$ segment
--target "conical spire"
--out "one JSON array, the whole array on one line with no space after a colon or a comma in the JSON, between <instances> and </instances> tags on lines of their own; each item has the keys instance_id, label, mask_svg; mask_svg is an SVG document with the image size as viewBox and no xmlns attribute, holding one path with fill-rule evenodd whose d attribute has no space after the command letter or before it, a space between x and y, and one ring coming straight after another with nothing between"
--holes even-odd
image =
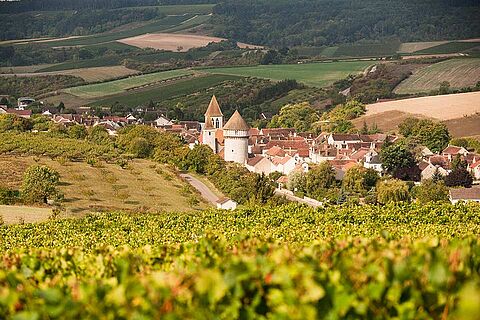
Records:
<instances>
[{"instance_id":1,"label":"conical spire","mask_svg":"<svg viewBox=\"0 0 480 320\"><path fill-rule=\"evenodd\" d=\"M223 129L226 130L232 130L247 131L251 128L250 127L242 117L238 111L237 109L235 112L229 120L224 126Z\"/></svg>"},{"instance_id":2,"label":"conical spire","mask_svg":"<svg viewBox=\"0 0 480 320\"><path fill-rule=\"evenodd\" d=\"M215 96L216 95L213 95L209 105L205 114L206 119L207 118L212 117L222 117L223 115L220 109L220 107Z\"/></svg>"}]
</instances>

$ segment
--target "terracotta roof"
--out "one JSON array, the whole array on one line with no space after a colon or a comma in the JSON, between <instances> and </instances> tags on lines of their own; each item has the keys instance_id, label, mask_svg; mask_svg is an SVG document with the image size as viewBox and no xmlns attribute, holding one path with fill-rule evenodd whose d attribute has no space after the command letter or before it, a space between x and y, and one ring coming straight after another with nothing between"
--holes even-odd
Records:
<instances>
[{"instance_id":1,"label":"terracotta roof","mask_svg":"<svg viewBox=\"0 0 480 320\"><path fill-rule=\"evenodd\" d=\"M22 110L10 109L6 109L5 111L10 114L14 114L20 116L30 116L32 115L32 111L30 110Z\"/></svg>"},{"instance_id":2,"label":"terracotta roof","mask_svg":"<svg viewBox=\"0 0 480 320\"><path fill-rule=\"evenodd\" d=\"M471 164L470 167L472 169L473 169L478 166L480 166L480 160L476 162Z\"/></svg>"},{"instance_id":3,"label":"terracotta roof","mask_svg":"<svg viewBox=\"0 0 480 320\"><path fill-rule=\"evenodd\" d=\"M344 134L332 133L332 137L334 141L361 141L360 136L357 134Z\"/></svg>"},{"instance_id":4,"label":"terracotta roof","mask_svg":"<svg viewBox=\"0 0 480 320\"><path fill-rule=\"evenodd\" d=\"M250 127L242 117L238 111L237 109L235 112L229 120L224 126L223 129L226 130L234 130L249 131Z\"/></svg>"},{"instance_id":5,"label":"terracotta roof","mask_svg":"<svg viewBox=\"0 0 480 320\"><path fill-rule=\"evenodd\" d=\"M282 164L283 165L287 163L288 161L292 159L292 157L288 155L284 157L276 157L272 158L272 162L276 165Z\"/></svg>"},{"instance_id":6,"label":"terracotta roof","mask_svg":"<svg viewBox=\"0 0 480 320\"><path fill-rule=\"evenodd\" d=\"M222 145L224 144L224 139L223 130L221 129L217 129L217 131L215 133L215 137L218 143Z\"/></svg>"},{"instance_id":7,"label":"terracotta roof","mask_svg":"<svg viewBox=\"0 0 480 320\"><path fill-rule=\"evenodd\" d=\"M217 204L224 204L231 200L232 199L228 198L224 197L225 198L221 198L216 201Z\"/></svg>"},{"instance_id":8,"label":"terracotta roof","mask_svg":"<svg viewBox=\"0 0 480 320\"><path fill-rule=\"evenodd\" d=\"M448 146L441 152L444 154L456 155L462 149L461 147L453 146Z\"/></svg>"},{"instance_id":9,"label":"terracotta roof","mask_svg":"<svg viewBox=\"0 0 480 320\"><path fill-rule=\"evenodd\" d=\"M452 199L457 200L480 200L480 187L474 187L470 188L466 188L450 189L450 195Z\"/></svg>"},{"instance_id":10,"label":"terracotta roof","mask_svg":"<svg viewBox=\"0 0 480 320\"><path fill-rule=\"evenodd\" d=\"M267 154L270 156L285 156L285 152L281 147L277 146L273 146L273 147L267 150Z\"/></svg>"},{"instance_id":11,"label":"terracotta roof","mask_svg":"<svg viewBox=\"0 0 480 320\"><path fill-rule=\"evenodd\" d=\"M276 136L280 135L283 136L287 136L292 135L296 133L296 129L294 128L265 128L261 130L261 132L263 135L270 136L274 135Z\"/></svg>"},{"instance_id":12,"label":"terracotta roof","mask_svg":"<svg viewBox=\"0 0 480 320\"><path fill-rule=\"evenodd\" d=\"M286 175L279 177L276 182L279 183L288 183L288 176L284 176Z\"/></svg>"},{"instance_id":13,"label":"terracotta roof","mask_svg":"<svg viewBox=\"0 0 480 320\"><path fill-rule=\"evenodd\" d=\"M214 94L211 99L210 103L206 111L205 116L208 117L222 117L223 115L223 114L220 109L220 107L216 98Z\"/></svg>"},{"instance_id":14,"label":"terracotta roof","mask_svg":"<svg viewBox=\"0 0 480 320\"><path fill-rule=\"evenodd\" d=\"M418 165L419 169L422 171L426 169L426 168L430 166L430 164L429 163L425 161L421 161Z\"/></svg>"},{"instance_id":15,"label":"terracotta roof","mask_svg":"<svg viewBox=\"0 0 480 320\"><path fill-rule=\"evenodd\" d=\"M255 157L251 158L250 157L247 161L247 165L252 166L254 166L264 159L264 157L262 156L256 155Z\"/></svg>"}]
</instances>

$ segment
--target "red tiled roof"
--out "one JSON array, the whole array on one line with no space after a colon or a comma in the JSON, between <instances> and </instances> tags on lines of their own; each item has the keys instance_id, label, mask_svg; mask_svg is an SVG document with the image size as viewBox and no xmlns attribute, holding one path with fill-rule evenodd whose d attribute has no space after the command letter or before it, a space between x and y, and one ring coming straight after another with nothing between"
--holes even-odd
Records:
<instances>
[{"instance_id":1,"label":"red tiled roof","mask_svg":"<svg viewBox=\"0 0 480 320\"><path fill-rule=\"evenodd\" d=\"M267 150L267 154L270 156L281 156L281 157L285 156L286 153L285 152L281 147L277 146L273 146L273 147Z\"/></svg>"},{"instance_id":2,"label":"red tiled roof","mask_svg":"<svg viewBox=\"0 0 480 320\"><path fill-rule=\"evenodd\" d=\"M461 147L453 146L448 146L441 152L444 154L450 155L454 155L458 154L458 152L462 149Z\"/></svg>"},{"instance_id":3,"label":"red tiled roof","mask_svg":"<svg viewBox=\"0 0 480 320\"><path fill-rule=\"evenodd\" d=\"M264 159L264 157L262 156L256 155L255 157L251 158L250 157L247 161L247 165L252 166L254 166Z\"/></svg>"},{"instance_id":4,"label":"red tiled roof","mask_svg":"<svg viewBox=\"0 0 480 320\"><path fill-rule=\"evenodd\" d=\"M10 109L6 109L5 111L10 114L14 114L20 116L30 116L32 115L32 111L30 110L22 110Z\"/></svg>"}]
</instances>

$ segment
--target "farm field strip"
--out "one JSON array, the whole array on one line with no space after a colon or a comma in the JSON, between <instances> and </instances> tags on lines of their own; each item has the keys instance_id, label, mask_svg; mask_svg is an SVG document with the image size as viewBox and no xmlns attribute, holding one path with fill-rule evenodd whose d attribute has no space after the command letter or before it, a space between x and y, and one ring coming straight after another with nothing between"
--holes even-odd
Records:
<instances>
[{"instance_id":1,"label":"farm field strip","mask_svg":"<svg viewBox=\"0 0 480 320\"><path fill-rule=\"evenodd\" d=\"M105 67L95 67L91 68L71 69L59 71L28 73L2 74L0 74L0 77L7 77L11 76L24 77L40 76L53 75L68 75L77 76L83 79L87 82L92 82L103 81L123 77L125 76L139 74L138 70L129 69L123 66L109 66Z\"/></svg>"},{"instance_id":2,"label":"farm field strip","mask_svg":"<svg viewBox=\"0 0 480 320\"><path fill-rule=\"evenodd\" d=\"M425 92L437 89L443 81L448 81L453 88L459 88L473 86L480 80L480 58L464 58L460 59L452 59L436 63L432 65L424 67L415 71L412 75L399 84L395 89L395 93L402 94Z\"/></svg>"},{"instance_id":3,"label":"farm field strip","mask_svg":"<svg viewBox=\"0 0 480 320\"><path fill-rule=\"evenodd\" d=\"M151 101L160 101L170 99L179 96L191 94L201 90L213 87L225 81L239 79L239 76L225 75L205 75L207 76L194 77L183 79L167 84L150 86L143 89L129 91L103 98L97 99L90 104L97 105L110 105L116 102L129 106L136 106L140 104L145 104Z\"/></svg>"},{"instance_id":4,"label":"farm field strip","mask_svg":"<svg viewBox=\"0 0 480 320\"><path fill-rule=\"evenodd\" d=\"M433 41L429 42L409 42L403 43L401 44L399 50L398 48L398 53L411 53L433 47L444 44L450 42L448 41Z\"/></svg>"},{"instance_id":5,"label":"farm field strip","mask_svg":"<svg viewBox=\"0 0 480 320\"><path fill-rule=\"evenodd\" d=\"M191 71L183 69L179 70L176 70L160 72L138 76L134 76L124 79L101 83L75 87L63 90L63 92L82 98L88 99L101 97L120 93L132 88L150 84L150 83L193 74Z\"/></svg>"},{"instance_id":6,"label":"farm field strip","mask_svg":"<svg viewBox=\"0 0 480 320\"><path fill-rule=\"evenodd\" d=\"M216 74L220 74L235 75L239 76L264 78L276 81L280 81L286 79L294 79L300 82L313 86L321 87L329 85L336 81L344 78L350 74L355 74L360 73L373 63L370 61L354 61L352 62L338 62L318 63L291 65L271 65L265 66L263 65L251 67L229 67L202 69L201 72Z\"/></svg>"},{"instance_id":7,"label":"farm field strip","mask_svg":"<svg viewBox=\"0 0 480 320\"><path fill-rule=\"evenodd\" d=\"M367 109L366 116L370 116L388 111L399 111L412 114L417 114L425 117L434 118L440 120L449 120L471 115L480 112L480 92L473 92L469 93L463 93L446 95L432 96L391 101L367 105Z\"/></svg>"},{"instance_id":8,"label":"farm field strip","mask_svg":"<svg viewBox=\"0 0 480 320\"><path fill-rule=\"evenodd\" d=\"M118 40L118 42L141 48L151 48L170 51L181 52L186 52L190 49L194 48L203 47L212 42L220 42L227 39L222 38L207 36L172 33L154 33L152 34L146 34L134 37ZM242 43L238 43L240 48L262 48L257 46Z\"/></svg>"}]
</instances>

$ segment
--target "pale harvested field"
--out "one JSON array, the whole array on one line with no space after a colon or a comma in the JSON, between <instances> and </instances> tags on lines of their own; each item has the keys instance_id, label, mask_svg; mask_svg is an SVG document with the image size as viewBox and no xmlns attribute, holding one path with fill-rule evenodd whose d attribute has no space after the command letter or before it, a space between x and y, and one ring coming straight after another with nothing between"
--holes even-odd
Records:
<instances>
[{"instance_id":1,"label":"pale harvested field","mask_svg":"<svg viewBox=\"0 0 480 320\"><path fill-rule=\"evenodd\" d=\"M134 37L118 40L120 42L125 44L142 48L152 48L162 50L185 52L192 48L203 47L212 42L220 42L226 39L215 37L198 35L184 34L154 33L156 34L146 34ZM261 48L261 47L242 43L238 43L239 47L244 48Z\"/></svg>"},{"instance_id":2,"label":"pale harvested field","mask_svg":"<svg viewBox=\"0 0 480 320\"><path fill-rule=\"evenodd\" d=\"M124 77L130 75L139 74L138 70L129 69L124 66L109 66L107 67L98 67L75 69L58 71L48 72L28 73L2 74L0 76L9 77L7 76L28 77L34 76L55 75L68 75L77 76L83 79L87 82L95 82L119 78Z\"/></svg>"},{"instance_id":3,"label":"pale harvested field","mask_svg":"<svg viewBox=\"0 0 480 320\"><path fill-rule=\"evenodd\" d=\"M403 53L411 53L422 50L426 49L443 44L450 42L448 41L435 41L433 42L411 42L403 43L401 44L399 50L396 52Z\"/></svg>"},{"instance_id":4,"label":"pale harvested field","mask_svg":"<svg viewBox=\"0 0 480 320\"><path fill-rule=\"evenodd\" d=\"M449 54L432 54L414 55L402 56L402 60L418 59L429 58L446 58L459 57L464 55L460 53L451 53Z\"/></svg>"},{"instance_id":5,"label":"pale harvested field","mask_svg":"<svg viewBox=\"0 0 480 320\"><path fill-rule=\"evenodd\" d=\"M438 89L443 81L448 81L452 88L459 88L473 86L480 80L480 58L464 58L460 59L452 59L440 62L415 70L411 76L400 83L395 89L395 93L403 94L407 94L423 92L427 92Z\"/></svg>"},{"instance_id":6,"label":"pale harvested field","mask_svg":"<svg viewBox=\"0 0 480 320\"><path fill-rule=\"evenodd\" d=\"M48 208L35 207L19 206L12 206L0 205L0 216L5 224L26 223L34 223L44 221L50 217L52 213L52 209Z\"/></svg>"},{"instance_id":7,"label":"pale harvested field","mask_svg":"<svg viewBox=\"0 0 480 320\"><path fill-rule=\"evenodd\" d=\"M399 111L412 114L418 114L425 117L434 118L440 120L449 120L471 115L480 112L480 92L474 92L470 93L465 93L448 95L432 96L408 99L385 102L367 105L367 111L366 116L369 116L382 113L388 111Z\"/></svg>"},{"instance_id":8,"label":"pale harvested field","mask_svg":"<svg viewBox=\"0 0 480 320\"><path fill-rule=\"evenodd\" d=\"M60 175L60 184L59 188L65 197L63 204L65 208L65 216L77 217L93 211L131 210L157 212L165 210L176 211L186 211L194 209L187 201L191 197L201 198L193 193L184 193L183 188L188 184L178 178L171 170L164 166L147 160L137 160L131 161L128 169L122 169L118 165L102 163L100 167L94 167L78 162L69 162L62 164L57 161L46 158L40 158L38 163L48 166L58 171ZM4 184L13 189L20 189L23 173L30 165L37 163L34 157L28 157L0 155L0 186ZM207 205L201 200L195 209L207 208Z\"/></svg>"},{"instance_id":9,"label":"pale harvested field","mask_svg":"<svg viewBox=\"0 0 480 320\"><path fill-rule=\"evenodd\" d=\"M421 115L415 115L413 114L395 110L369 115L365 115L352 121L356 128L361 129L363 126L364 121L369 127L376 126L383 132L394 132L398 129L398 125L403 122L407 118L411 117L420 118L428 118Z\"/></svg>"}]
</instances>

